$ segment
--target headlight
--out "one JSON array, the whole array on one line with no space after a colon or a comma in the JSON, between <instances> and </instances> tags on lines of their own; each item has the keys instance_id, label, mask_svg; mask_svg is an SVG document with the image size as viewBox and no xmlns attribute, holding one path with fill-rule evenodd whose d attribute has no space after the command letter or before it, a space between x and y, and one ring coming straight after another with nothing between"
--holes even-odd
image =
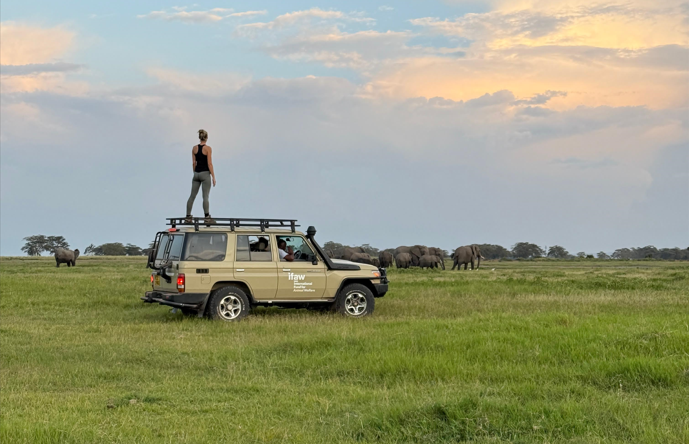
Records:
<instances>
[{"instance_id":1,"label":"headlight","mask_svg":"<svg viewBox=\"0 0 689 444\"><path fill-rule=\"evenodd\" d=\"M372 271L372 274L376 277L380 277L381 275L381 273L380 272L376 270L377 271Z\"/></svg>"}]
</instances>

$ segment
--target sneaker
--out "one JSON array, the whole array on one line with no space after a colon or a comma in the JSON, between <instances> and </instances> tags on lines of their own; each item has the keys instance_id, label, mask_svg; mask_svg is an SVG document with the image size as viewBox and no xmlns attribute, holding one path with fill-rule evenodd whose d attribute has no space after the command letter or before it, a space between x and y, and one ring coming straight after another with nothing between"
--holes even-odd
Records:
<instances>
[{"instance_id":1,"label":"sneaker","mask_svg":"<svg viewBox=\"0 0 689 444\"><path fill-rule=\"evenodd\" d=\"M206 215L204 219L204 223L209 227L213 224L217 223L216 222L211 216L210 214L208 215Z\"/></svg>"},{"instance_id":2,"label":"sneaker","mask_svg":"<svg viewBox=\"0 0 689 444\"><path fill-rule=\"evenodd\" d=\"M191 215L187 215L185 219L184 218L184 223L189 224L191 224L193 221L193 216Z\"/></svg>"}]
</instances>

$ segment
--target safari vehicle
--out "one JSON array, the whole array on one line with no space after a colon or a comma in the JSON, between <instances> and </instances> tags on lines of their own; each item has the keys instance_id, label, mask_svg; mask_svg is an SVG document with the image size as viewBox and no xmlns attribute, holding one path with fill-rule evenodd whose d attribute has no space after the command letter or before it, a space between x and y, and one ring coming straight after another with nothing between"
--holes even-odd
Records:
<instances>
[{"instance_id":1,"label":"safari vehicle","mask_svg":"<svg viewBox=\"0 0 689 444\"><path fill-rule=\"evenodd\" d=\"M147 303L157 303L181 309L185 314L203 316L226 321L237 321L246 316L252 307L267 306L302 308L322 308L335 310L346 316L359 317L370 315L374 310L375 298L384 296L389 288L385 270L374 266L329 258L315 240L316 228L309 227L305 235L297 230L297 220L216 218L208 224L201 218L167 218L167 231L158 232L148 259L148 265L153 271L151 275L152 291L146 292L142 300ZM294 251L284 259L287 251Z\"/></svg>"}]
</instances>

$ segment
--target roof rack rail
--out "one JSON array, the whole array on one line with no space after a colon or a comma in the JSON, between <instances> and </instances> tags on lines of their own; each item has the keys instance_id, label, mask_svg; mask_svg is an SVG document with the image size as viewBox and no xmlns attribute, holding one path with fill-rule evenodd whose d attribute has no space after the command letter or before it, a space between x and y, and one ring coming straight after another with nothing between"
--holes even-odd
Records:
<instances>
[{"instance_id":1,"label":"roof rack rail","mask_svg":"<svg viewBox=\"0 0 689 444\"><path fill-rule=\"evenodd\" d=\"M268 228L275 228L279 227L286 228L290 228L292 233L296 231L296 227L301 226L296 224L297 220L291 219L271 219L249 218L212 218L212 222L207 223L203 217L193 217L189 219L185 217L179 217L177 218L166 218L167 222L166 225L176 228L178 226L193 226L195 231L199 231L199 226L218 227L230 227L231 232L240 227L259 227L263 233Z\"/></svg>"}]
</instances>

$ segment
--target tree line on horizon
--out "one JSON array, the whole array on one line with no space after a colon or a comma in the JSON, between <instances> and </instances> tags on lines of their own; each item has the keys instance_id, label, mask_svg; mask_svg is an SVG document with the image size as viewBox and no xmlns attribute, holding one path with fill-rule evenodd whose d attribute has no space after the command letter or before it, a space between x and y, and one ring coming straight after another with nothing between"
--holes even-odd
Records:
<instances>
[{"instance_id":1,"label":"tree line on horizon","mask_svg":"<svg viewBox=\"0 0 689 444\"><path fill-rule=\"evenodd\" d=\"M659 249L651 245L637 248L621 248L616 250L611 254L601 251L595 255L582 252L571 254L563 247L558 245L543 247L527 242L518 242L509 249L499 245L489 244L478 244L484 258L490 260L530 259L541 258L566 259L589 258L624 260L655 259L664 260L689 260L689 248L683 249L677 247ZM152 242L146 249L130 243L111 242L98 245L91 244L84 249L82 255L105 256L146 256L154 244ZM38 256L46 252L52 254L59 248L70 249L69 244L63 236L32 235L24 238L25 245L20 249L29 256ZM331 241L324 243L323 248L337 254L342 254L346 245ZM360 246L364 251L372 256L377 257L380 251L394 252L394 248L381 250L368 244L364 244ZM450 251L444 250L445 257L450 257Z\"/></svg>"},{"instance_id":2,"label":"tree line on horizon","mask_svg":"<svg viewBox=\"0 0 689 444\"><path fill-rule=\"evenodd\" d=\"M63 236L32 235L24 238L25 243L21 250L29 256L41 256L41 253L45 253L54 254L58 248L70 249L70 246ZM146 256L152 247L152 242L148 248L142 248L131 243L125 244L118 242L100 244L99 246L91 244L84 249L81 253L82 255L105 256Z\"/></svg>"}]
</instances>

